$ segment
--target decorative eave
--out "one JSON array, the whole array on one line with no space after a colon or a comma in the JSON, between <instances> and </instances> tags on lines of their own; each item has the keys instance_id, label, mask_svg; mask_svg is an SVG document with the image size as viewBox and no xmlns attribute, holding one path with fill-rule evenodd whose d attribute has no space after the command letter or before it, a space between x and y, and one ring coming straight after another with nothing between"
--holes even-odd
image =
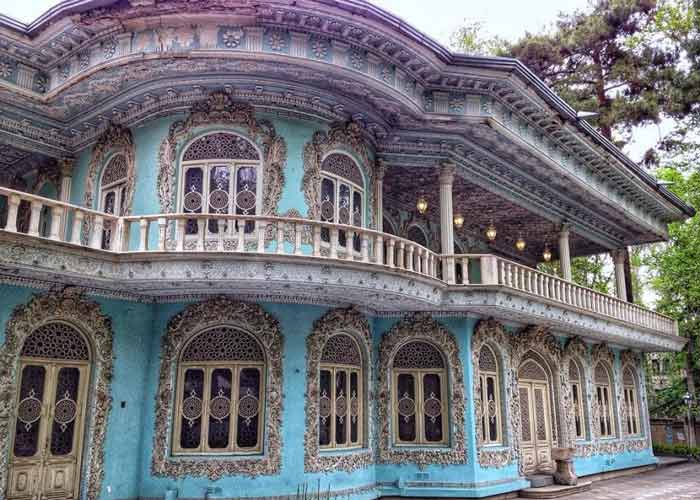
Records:
<instances>
[{"instance_id":1,"label":"decorative eave","mask_svg":"<svg viewBox=\"0 0 700 500\"><path fill-rule=\"evenodd\" d=\"M171 14L179 7L185 11L176 13L195 17L207 12L223 12L232 19L237 13L255 20L254 24L306 33L306 36L319 36L342 51L354 46L364 51L378 70L389 68L391 81L383 82L395 87L410 85L413 90L406 102L421 103L426 113L464 114L469 95L488 96L492 101L486 105L505 110L505 128L529 129L542 136L558 151L558 156L568 161L575 158L602 178L611 178L622 195L646 206L648 211L661 210L666 222L693 215L694 211L637 166L588 124L577 117L575 112L519 61L512 59L456 55L394 16L362 0L312 0L293 2L280 0L261 5L239 0L219 0L207 3L174 1L159 3L154 0L133 0L124 8L113 8L110 0L75 0L62 2L30 25L0 19L0 27L28 37L40 45L29 59L36 61L35 76L44 71L66 73L68 77L45 96L47 101L73 80L73 70L79 69L78 54L116 34L124 51L122 32L131 20ZM447 93L446 109L430 109L425 99L434 101L441 98L442 93ZM31 69L23 68L24 86ZM330 55L324 62L338 64ZM29 90L33 90L36 82L32 80Z\"/></svg>"}]
</instances>

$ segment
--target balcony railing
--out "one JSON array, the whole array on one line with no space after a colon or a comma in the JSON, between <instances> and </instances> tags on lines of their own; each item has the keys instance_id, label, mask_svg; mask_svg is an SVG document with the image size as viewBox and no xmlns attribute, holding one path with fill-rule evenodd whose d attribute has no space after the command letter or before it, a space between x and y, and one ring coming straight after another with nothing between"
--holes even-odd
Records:
<instances>
[{"instance_id":1,"label":"balcony railing","mask_svg":"<svg viewBox=\"0 0 700 500\"><path fill-rule=\"evenodd\" d=\"M677 335L677 323L668 317L494 255L475 254L455 255L440 255L414 242L389 234L358 227L299 218L185 213L120 217L25 193L0 187L0 197L7 204L4 232L21 233L105 252L121 254L151 252L204 252L261 254L311 257L348 262L411 273L438 280L457 289L464 287L499 287L574 309L667 334Z\"/></svg>"}]
</instances>

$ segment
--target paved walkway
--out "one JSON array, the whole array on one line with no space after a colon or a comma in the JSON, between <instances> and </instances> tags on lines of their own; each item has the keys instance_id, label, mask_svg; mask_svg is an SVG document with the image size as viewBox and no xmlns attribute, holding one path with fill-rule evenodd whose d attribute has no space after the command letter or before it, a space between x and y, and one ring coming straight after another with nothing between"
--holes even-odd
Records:
<instances>
[{"instance_id":1,"label":"paved walkway","mask_svg":"<svg viewBox=\"0 0 700 500\"><path fill-rule=\"evenodd\" d=\"M688 463L664 468L655 471L593 483L591 491L565 497L566 500L700 500L700 463Z\"/></svg>"}]
</instances>

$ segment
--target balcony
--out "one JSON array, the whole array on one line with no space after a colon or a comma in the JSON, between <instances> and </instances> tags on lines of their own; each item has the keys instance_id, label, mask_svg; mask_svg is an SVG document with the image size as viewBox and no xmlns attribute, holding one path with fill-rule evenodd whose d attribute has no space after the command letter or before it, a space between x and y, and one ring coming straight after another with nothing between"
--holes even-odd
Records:
<instances>
[{"instance_id":1,"label":"balcony","mask_svg":"<svg viewBox=\"0 0 700 500\"><path fill-rule=\"evenodd\" d=\"M1 187L0 198L6 200L6 221L0 220L0 272L7 280L72 284L90 287L98 293L122 293L138 299L164 300L170 297L206 293L230 293L274 300L280 297L314 303L350 303L378 311L425 310L492 315L520 322L546 325L565 333L629 345L648 350L677 350L685 343L678 335L676 322L668 317L492 254L440 255L412 241L382 232L357 227L298 218L266 216L241 216L210 214L167 214L119 217ZM443 279L442 270L451 265L457 268L453 284Z\"/></svg>"}]
</instances>

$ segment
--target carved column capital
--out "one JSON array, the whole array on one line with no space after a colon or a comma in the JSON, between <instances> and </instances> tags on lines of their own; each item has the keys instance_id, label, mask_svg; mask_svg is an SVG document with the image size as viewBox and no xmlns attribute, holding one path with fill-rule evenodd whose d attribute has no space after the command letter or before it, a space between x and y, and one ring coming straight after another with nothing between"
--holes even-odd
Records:
<instances>
[{"instance_id":1,"label":"carved column capital","mask_svg":"<svg viewBox=\"0 0 700 500\"><path fill-rule=\"evenodd\" d=\"M61 175L64 176L72 177L74 169L76 162L75 158L65 157L67 158L62 158L58 160L58 164Z\"/></svg>"},{"instance_id":2,"label":"carved column capital","mask_svg":"<svg viewBox=\"0 0 700 500\"><path fill-rule=\"evenodd\" d=\"M450 161L446 161L440 164L440 170L439 181L441 185L452 185L454 181L454 178L456 170L456 165Z\"/></svg>"},{"instance_id":3,"label":"carved column capital","mask_svg":"<svg viewBox=\"0 0 700 500\"><path fill-rule=\"evenodd\" d=\"M377 181L383 181L385 176L386 171L388 167L386 160L382 159L378 159L376 162L375 169L375 174Z\"/></svg>"}]
</instances>

